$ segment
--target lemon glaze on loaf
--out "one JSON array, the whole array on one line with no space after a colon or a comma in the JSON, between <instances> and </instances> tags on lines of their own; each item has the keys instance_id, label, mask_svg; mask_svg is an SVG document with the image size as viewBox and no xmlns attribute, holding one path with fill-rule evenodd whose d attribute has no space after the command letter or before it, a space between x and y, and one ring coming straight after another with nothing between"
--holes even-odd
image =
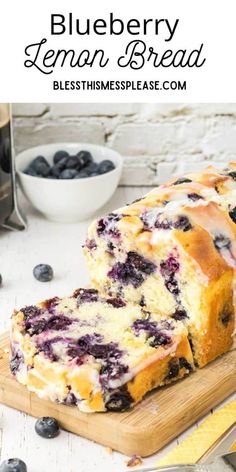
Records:
<instances>
[{"instance_id":1,"label":"lemon glaze on loaf","mask_svg":"<svg viewBox=\"0 0 236 472\"><path fill-rule=\"evenodd\" d=\"M131 301L173 319L182 321L187 328L194 355L195 363L201 367L231 348L233 341L233 333L235 329L235 279L236 255L236 163L231 163L222 172L210 167L201 173L195 173L172 181L150 192L142 198L92 223L89 229L84 251L86 256L92 284L102 292Z\"/></svg>"},{"instance_id":2,"label":"lemon glaze on loaf","mask_svg":"<svg viewBox=\"0 0 236 472\"><path fill-rule=\"evenodd\" d=\"M163 318L157 314L153 315L142 307L127 303L117 298L104 299L94 289L79 289L70 297L52 299L33 306L26 307L13 314L12 321L11 341L12 355L10 364L12 372L21 383L41 397L69 405L77 405L81 411L89 412L96 411L124 411L142 399L145 393L154 388L182 377L194 369L193 358L187 335L187 330L180 322Z\"/></svg>"}]
</instances>

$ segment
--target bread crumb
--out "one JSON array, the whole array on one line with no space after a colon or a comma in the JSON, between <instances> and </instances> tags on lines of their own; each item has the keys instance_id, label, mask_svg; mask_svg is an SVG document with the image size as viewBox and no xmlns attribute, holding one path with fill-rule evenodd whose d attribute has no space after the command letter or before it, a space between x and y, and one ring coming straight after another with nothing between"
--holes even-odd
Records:
<instances>
[{"instance_id":1,"label":"bread crumb","mask_svg":"<svg viewBox=\"0 0 236 472\"><path fill-rule=\"evenodd\" d=\"M134 455L126 462L127 467L134 467L138 465L140 465L144 462L143 461L140 456Z\"/></svg>"}]
</instances>

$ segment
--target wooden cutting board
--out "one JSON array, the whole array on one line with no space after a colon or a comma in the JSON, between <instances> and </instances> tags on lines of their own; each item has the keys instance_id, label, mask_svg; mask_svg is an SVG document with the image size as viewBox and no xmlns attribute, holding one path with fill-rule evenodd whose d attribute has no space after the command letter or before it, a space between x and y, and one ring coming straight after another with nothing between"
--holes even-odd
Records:
<instances>
[{"instance_id":1,"label":"wooden cutting board","mask_svg":"<svg viewBox=\"0 0 236 472\"><path fill-rule=\"evenodd\" d=\"M45 416L53 416L58 420L63 428L128 455L138 454L144 457L156 452L193 424L202 416L236 390L236 350L228 353L192 375L169 386L158 389L145 397L145 399L132 410L124 413L94 413L90 414L82 413L75 407L64 406L40 399L21 385L12 377L8 365L9 347L8 334L3 334L0 338L0 402L36 417Z\"/></svg>"}]
</instances>

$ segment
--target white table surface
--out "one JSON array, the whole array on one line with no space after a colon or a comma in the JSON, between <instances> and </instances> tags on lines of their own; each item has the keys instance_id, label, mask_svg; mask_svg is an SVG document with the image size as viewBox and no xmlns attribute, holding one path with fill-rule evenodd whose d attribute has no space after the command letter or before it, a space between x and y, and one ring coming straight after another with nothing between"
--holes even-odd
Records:
<instances>
[{"instance_id":1,"label":"white table surface","mask_svg":"<svg viewBox=\"0 0 236 472\"><path fill-rule=\"evenodd\" d=\"M88 276L82 253L81 247L85 239L86 231L89 221L75 224L64 224L54 223L46 220L32 209L22 197L22 204L27 214L28 222L28 230L21 232L0 232L0 272L3 278L3 285L0 289L0 333L8 328L10 315L15 307L19 308L27 304L32 304L37 301L57 295L70 294L75 288L86 285L88 281ZM56 438L52 440L41 439L34 431L35 419L12 409L0 405L0 461L10 457L18 457L24 460L28 466L28 472L43 472L49 469L52 472L94 472L95 468L100 472L117 472L136 469L127 469L126 464L127 457L115 452L110 453L103 447L85 439L64 431ZM148 189L132 187L134 188L119 188L107 206L100 211L101 214L123 205L143 195ZM41 283L35 280L32 274L33 267L39 263L48 263L52 265L55 275L51 283ZM143 460L143 466L153 465L158 459L187 435L192 430L198 426L194 426L170 444L158 454Z\"/></svg>"}]
</instances>

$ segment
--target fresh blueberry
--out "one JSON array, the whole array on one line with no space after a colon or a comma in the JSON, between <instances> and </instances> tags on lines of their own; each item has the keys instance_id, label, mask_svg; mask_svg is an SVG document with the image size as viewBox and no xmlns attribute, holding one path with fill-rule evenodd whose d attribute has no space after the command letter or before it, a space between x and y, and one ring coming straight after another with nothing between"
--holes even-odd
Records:
<instances>
[{"instance_id":1,"label":"fresh blueberry","mask_svg":"<svg viewBox=\"0 0 236 472\"><path fill-rule=\"evenodd\" d=\"M177 185L185 183L189 183L193 181L192 180L184 177L182 178L180 178L176 180L173 184L173 185Z\"/></svg>"},{"instance_id":2,"label":"fresh blueberry","mask_svg":"<svg viewBox=\"0 0 236 472\"><path fill-rule=\"evenodd\" d=\"M66 165L66 169L76 169L77 171L81 170L82 166L82 162L79 160L78 156L75 156L73 155L68 157Z\"/></svg>"},{"instance_id":3,"label":"fresh blueberry","mask_svg":"<svg viewBox=\"0 0 236 472\"><path fill-rule=\"evenodd\" d=\"M236 222L236 207L234 207L231 211L230 209L229 215L231 219L232 219L235 224Z\"/></svg>"},{"instance_id":4,"label":"fresh blueberry","mask_svg":"<svg viewBox=\"0 0 236 472\"><path fill-rule=\"evenodd\" d=\"M59 179L72 179L77 178L78 174L79 175L77 170L75 169L66 169L62 171L59 176Z\"/></svg>"},{"instance_id":5,"label":"fresh blueberry","mask_svg":"<svg viewBox=\"0 0 236 472\"><path fill-rule=\"evenodd\" d=\"M85 169L79 172L78 173L76 177L78 179L82 178L86 178L90 176L89 175L88 173Z\"/></svg>"},{"instance_id":6,"label":"fresh blueberry","mask_svg":"<svg viewBox=\"0 0 236 472\"><path fill-rule=\"evenodd\" d=\"M37 434L44 438L50 439L55 437L58 436L59 432L59 425L56 419L51 417L42 417L37 420L35 426L35 430Z\"/></svg>"},{"instance_id":7,"label":"fresh blueberry","mask_svg":"<svg viewBox=\"0 0 236 472\"><path fill-rule=\"evenodd\" d=\"M53 159L54 164L56 164L63 158L69 157L69 153L68 152L63 150L60 150L58 151L54 154Z\"/></svg>"},{"instance_id":8,"label":"fresh blueberry","mask_svg":"<svg viewBox=\"0 0 236 472\"><path fill-rule=\"evenodd\" d=\"M24 171L24 173L31 176L35 176L37 177L38 175L35 169L33 168L29 165Z\"/></svg>"},{"instance_id":9,"label":"fresh blueberry","mask_svg":"<svg viewBox=\"0 0 236 472\"><path fill-rule=\"evenodd\" d=\"M0 466L0 472L27 472L27 467L25 463L21 459L15 458L11 458L2 462Z\"/></svg>"},{"instance_id":10,"label":"fresh blueberry","mask_svg":"<svg viewBox=\"0 0 236 472\"><path fill-rule=\"evenodd\" d=\"M36 279L41 282L48 282L52 280L53 276L53 270L51 266L47 264L39 264L33 268L33 274Z\"/></svg>"},{"instance_id":11,"label":"fresh blueberry","mask_svg":"<svg viewBox=\"0 0 236 472\"><path fill-rule=\"evenodd\" d=\"M46 159L42 156L37 156L29 165L24 172L30 175L34 175L34 177L36 172L36 176L43 177L47 177L49 174L50 170L50 166Z\"/></svg>"},{"instance_id":12,"label":"fresh blueberry","mask_svg":"<svg viewBox=\"0 0 236 472\"><path fill-rule=\"evenodd\" d=\"M84 169L88 174L88 176L98 175L98 164L94 162L91 162L91 163L84 168Z\"/></svg>"},{"instance_id":13,"label":"fresh blueberry","mask_svg":"<svg viewBox=\"0 0 236 472\"><path fill-rule=\"evenodd\" d=\"M98 168L98 174L103 174L111 171L116 168L113 162L109 160L103 160L103 161L99 163Z\"/></svg>"},{"instance_id":14,"label":"fresh blueberry","mask_svg":"<svg viewBox=\"0 0 236 472\"><path fill-rule=\"evenodd\" d=\"M83 164L84 167L87 166L93 162L93 158L90 152L82 150L77 153L77 156Z\"/></svg>"},{"instance_id":15,"label":"fresh blueberry","mask_svg":"<svg viewBox=\"0 0 236 472\"><path fill-rule=\"evenodd\" d=\"M57 163L53 165L50 171L50 175L52 175L54 177L59 178L61 173L66 167L67 162L68 158L66 157L62 157Z\"/></svg>"}]
</instances>

